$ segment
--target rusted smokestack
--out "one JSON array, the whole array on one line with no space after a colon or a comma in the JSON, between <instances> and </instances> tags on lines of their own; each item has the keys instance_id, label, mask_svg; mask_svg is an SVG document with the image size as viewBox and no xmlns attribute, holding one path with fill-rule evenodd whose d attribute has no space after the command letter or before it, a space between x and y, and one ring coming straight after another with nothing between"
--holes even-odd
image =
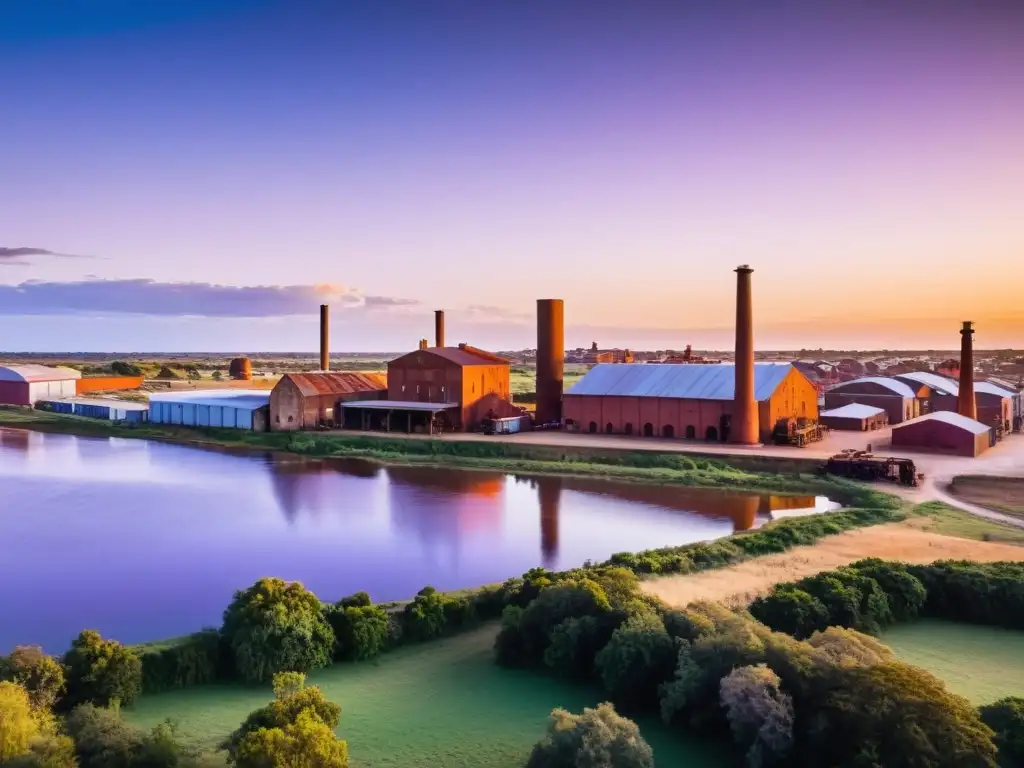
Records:
<instances>
[{"instance_id":1,"label":"rusted smokestack","mask_svg":"<svg viewBox=\"0 0 1024 768\"><path fill-rule=\"evenodd\" d=\"M557 476L537 478L537 482L541 521L541 547L543 562L546 567L553 567L557 557L559 546L559 522L560 500L562 492L562 478Z\"/></svg>"},{"instance_id":2,"label":"rusted smokestack","mask_svg":"<svg viewBox=\"0 0 1024 768\"><path fill-rule=\"evenodd\" d=\"M537 299L537 329L536 394L537 398L536 415L537 423L561 422L562 406L564 359L564 303L562 299Z\"/></svg>"},{"instance_id":3,"label":"rusted smokestack","mask_svg":"<svg viewBox=\"0 0 1024 768\"><path fill-rule=\"evenodd\" d=\"M958 411L961 415L977 420L977 410L974 383L973 338L974 330L972 321L963 321L961 332L961 352L959 382Z\"/></svg>"},{"instance_id":4,"label":"rusted smokestack","mask_svg":"<svg viewBox=\"0 0 1024 768\"><path fill-rule=\"evenodd\" d=\"M429 344L428 340L426 339L421 339L418 344L418 348L421 350L424 350L428 348Z\"/></svg>"},{"instance_id":5,"label":"rusted smokestack","mask_svg":"<svg viewBox=\"0 0 1024 768\"><path fill-rule=\"evenodd\" d=\"M445 335L444 310L435 310L435 347L445 347Z\"/></svg>"},{"instance_id":6,"label":"rusted smokestack","mask_svg":"<svg viewBox=\"0 0 1024 768\"><path fill-rule=\"evenodd\" d=\"M729 442L744 445L755 445L759 443L759 427L758 406L755 399L754 382L754 357L751 276L753 270L747 265L742 265L735 270L737 277L735 361L735 385L733 409L729 437Z\"/></svg>"},{"instance_id":7,"label":"rusted smokestack","mask_svg":"<svg viewBox=\"0 0 1024 768\"><path fill-rule=\"evenodd\" d=\"M329 371L329 305L323 303L320 307L320 371Z\"/></svg>"}]
</instances>

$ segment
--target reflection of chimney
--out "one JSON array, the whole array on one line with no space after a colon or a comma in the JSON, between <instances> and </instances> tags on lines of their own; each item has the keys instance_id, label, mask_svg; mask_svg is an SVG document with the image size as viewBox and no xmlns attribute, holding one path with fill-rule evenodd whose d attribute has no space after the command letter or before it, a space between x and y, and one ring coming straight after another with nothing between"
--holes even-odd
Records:
<instances>
[{"instance_id":1,"label":"reflection of chimney","mask_svg":"<svg viewBox=\"0 0 1024 768\"><path fill-rule=\"evenodd\" d=\"M559 542L559 522L560 500L562 489L562 478L555 476L550 477L538 477L537 482L541 528L541 549L545 567L554 567L558 552Z\"/></svg>"},{"instance_id":2,"label":"reflection of chimney","mask_svg":"<svg viewBox=\"0 0 1024 768\"><path fill-rule=\"evenodd\" d=\"M325 371L329 371L329 306L323 303L320 307L320 370Z\"/></svg>"},{"instance_id":3,"label":"reflection of chimney","mask_svg":"<svg viewBox=\"0 0 1024 768\"><path fill-rule=\"evenodd\" d=\"M560 299L537 299L537 335L536 382L536 417L538 424L561 421L562 405L564 361L564 302Z\"/></svg>"},{"instance_id":4,"label":"reflection of chimney","mask_svg":"<svg viewBox=\"0 0 1024 768\"><path fill-rule=\"evenodd\" d=\"M754 355L751 280L750 276L753 271L748 265L742 265L735 270L737 277L735 364L735 384L734 399L729 438L730 443L749 445L756 445L759 441L759 430L758 407L755 397L754 384Z\"/></svg>"},{"instance_id":5,"label":"reflection of chimney","mask_svg":"<svg viewBox=\"0 0 1024 768\"><path fill-rule=\"evenodd\" d=\"M427 339L421 339L418 344L418 347L420 350L424 350L428 348L429 344Z\"/></svg>"},{"instance_id":6,"label":"reflection of chimney","mask_svg":"<svg viewBox=\"0 0 1024 768\"><path fill-rule=\"evenodd\" d=\"M445 335L444 314L444 310L435 310L435 347L445 347Z\"/></svg>"},{"instance_id":7,"label":"reflection of chimney","mask_svg":"<svg viewBox=\"0 0 1024 768\"><path fill-rule=\"evenodd\" d=\"M977 419L977 413L974 383L973 338L974 331L972 321L964 321L961 330L961 352L959 382L958 413L972 419Z\"/></svg>"}]
</instances>

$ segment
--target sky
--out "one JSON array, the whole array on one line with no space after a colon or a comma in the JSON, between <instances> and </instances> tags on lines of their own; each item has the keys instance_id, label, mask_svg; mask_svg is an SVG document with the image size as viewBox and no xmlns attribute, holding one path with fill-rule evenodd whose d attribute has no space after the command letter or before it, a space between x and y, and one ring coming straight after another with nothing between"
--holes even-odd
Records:
<instances>
[{"instance_id":1,"label":"sky","mask_svg":"<svg viewBox=\"0 0 1024 768\"><path fill-rule=\"evenodd\" d=\"M2 0L0 24L0 351L313 351L317 344L317 306L332 304L332 351L404 351L432 333L432 310L447 311L448 339L500 350L535 346L535 299L555 296L566 300L567 346L732 349L736 265L753 266L757 348L957 348L960 320L976 321L978 348L1024 345L1024 3L987 0L825 3L479 0L146 0Z\"/></svg>"}]
</instances>

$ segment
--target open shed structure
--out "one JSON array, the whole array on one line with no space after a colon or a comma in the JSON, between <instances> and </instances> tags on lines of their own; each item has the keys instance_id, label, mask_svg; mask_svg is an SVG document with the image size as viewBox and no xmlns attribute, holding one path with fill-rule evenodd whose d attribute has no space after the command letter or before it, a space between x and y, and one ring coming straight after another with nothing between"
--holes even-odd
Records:
<instances>
[{"instance_id":1,"label":"open shed structure","mask_svg":"<svg viewBox=\"0 0 1024 768\"><path fill-rule=\"evenodd\" d=\"M994 441L994 436L991 428L980 422L950 411L938 411L918 417L895 427L892 433L892 447L970 457L976 457L989 448Z\"/></svg>"},{"instance_id":2,"label":"open shed structure","mask_svg":"<svg viewBox=\"0 0 1024 768\"><path fill-rule=\"evenodd\" d=\"M269 397L270 431L290 431L335 426L341 423L341 413L340 408L343 403L359 400L378 400L387 396L387 380L383 374L347 372L286 373L274 387Z\"/></svg>"},{"instance_id":3,"label":"open shed structure","mask_svg":"<svg viewBox=\"0 0 1024 768\"><path fill-rule=\"evenodd\" d=\"M42 400L66 398L76 396L76 382L82 377L78 371L65 368L56 368L38 365L22 365L20 366L0 366L0 404L30 406Z\"/></svg>"},{"instance_id":4,"label":"open shed structure","mask_svg":"<svg viewBox=\"0 0 1024 768\"><path fill-rule=\"evenodd\" d=\"M263 390L236 390L197 390L155 394L150 396L150 422L155 423L190 426L240 429L254 431L267 431L270 392Z\"/></svg>"},{"instance_id":5,"label":"open shed structure","mask_svg":"<svg viewBox=\"0 0 1024 768\"><path fill-rule=\"evenodd\" d=\"M565 425L581 432L727 441L734 407L735 366L731 364L692 365L658 364L602 364L594 367L565 394L563 408ZM790 363L757 363L754 367L754 398L757 402L760 441L769 442L776 424L783 419L795 418L816 421L818 417L817 393L813 384Z\"/></svg>"},{"instance_id":6,"label":"open shed structure","mask_svg":"<svg viewBox=\"0 0 1024 768\"><path fill-rule=\"evenodd\" d=\"M855 403L850 403L838 408L822 412L820 416L821 423L831 429L858 431L870 431L882 428L888 425L888 415L884 409L874 406Z\"/></svg>"}]
</instances>

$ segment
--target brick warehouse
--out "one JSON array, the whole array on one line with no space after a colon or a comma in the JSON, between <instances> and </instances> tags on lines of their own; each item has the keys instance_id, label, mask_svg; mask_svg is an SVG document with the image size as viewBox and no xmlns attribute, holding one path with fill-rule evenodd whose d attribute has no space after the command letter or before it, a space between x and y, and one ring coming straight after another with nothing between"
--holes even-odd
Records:
<instances>
[{"instance_id":1,"label":"brick warehouse","mask_svg":"<svg viewBox=\"0 0 1024 768\"><path fill-rule=\"evenodd\" d=\"M730 365L613 364L595 366L564 395L563 410L566 426L582 432L728 441L734 405L735 367ZM754 399L757 403L760 441L769 443L774 426L783 418L818 419L817 391L810 380L789 363L756 363L754 367Z\"/></svg>"},{"instance_id":2,"label":"brick warehouse","mask_svg":"<svg viewBox=\"0 0 1024 768\"><path fill-rule=\"evenodd\" d=\"M314 429L321 425L332 424L335 419L335 411L339 402L382 398L386 395L387 385L385 376L381 374L349 372L325 372L318 372L285 374L274 387L270 396L269 422L271 431L289 431L305 429Z\"/></svg>"}]
</instances>

